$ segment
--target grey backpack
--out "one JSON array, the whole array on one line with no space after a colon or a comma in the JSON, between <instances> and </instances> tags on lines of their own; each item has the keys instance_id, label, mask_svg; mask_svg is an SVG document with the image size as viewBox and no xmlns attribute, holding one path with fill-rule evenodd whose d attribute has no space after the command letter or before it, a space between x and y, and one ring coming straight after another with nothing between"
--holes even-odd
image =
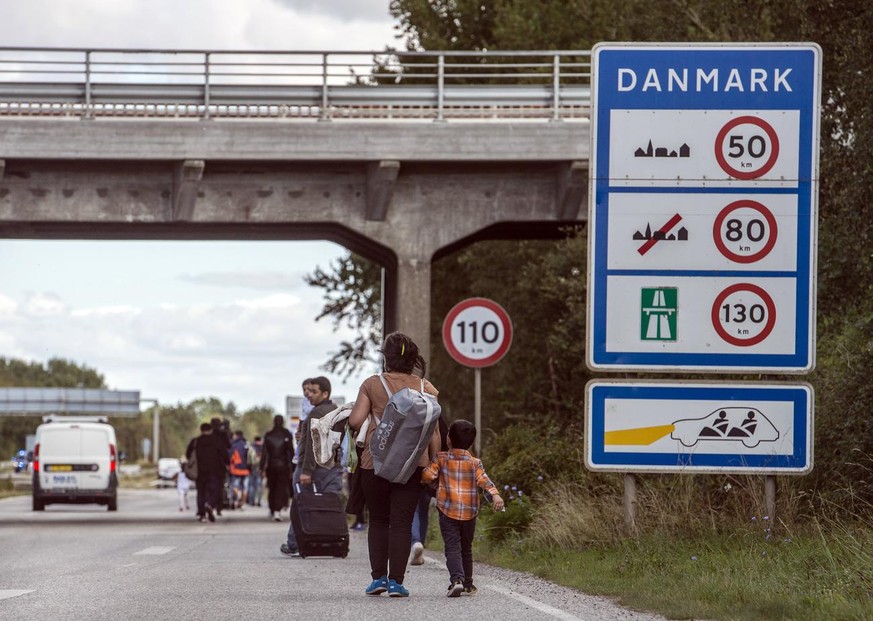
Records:
<instances>
[{"instance_id":1,"label":"grey backpack","mask_svg":"<svg viewBox=\"0 0 873 621\"><path fill-rule=\"evenodd\" d=\"M404 484L409 480L416 467L421 456L426 450L439 420L441 409L436 397L424 392L424 379L421 380L421 390L416 390L406 387L392 394L384 377L380 374L380 380L389 396L389 400L370 442L370 450L373 460L375 474L392 482Z\"/></svg>"}]
</instances>

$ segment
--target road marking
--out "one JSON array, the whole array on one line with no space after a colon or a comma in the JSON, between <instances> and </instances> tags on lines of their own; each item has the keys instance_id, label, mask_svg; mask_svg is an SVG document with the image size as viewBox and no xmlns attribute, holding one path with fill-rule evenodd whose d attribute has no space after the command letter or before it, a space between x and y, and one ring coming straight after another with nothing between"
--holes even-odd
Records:
<instances>
[{"instance_id":1,"label":"road marking","mask_svg":"<svg viewBox=\"0 0 873 621\"><path fill-rule=\"evenodd\" d=\"M505 588L492 585L487 585L483 588L494 590L503 595L511 597L527 605L553 617L569 621L580 621L580 618L566 612L543 603Z\"/></svg>"},{"instance_id":2,"label":"road marking","mask_svg":"<svg viewBox=\"0 0 873 621\"><path fill-rule=\"evenodd\" d=\"M134 553L134 555L160 555L165 554L176 548L173 546L170 547L150 547Z\"/></svg>"},{"instance_id":3,"label":"road marking","mask_svg":"<svg viewBox=\"0 0 873 621\"><path fill-rule=\"evenodd\" d=\"M0 600L7 599L15 597L34 592L34 590L0 590Z\"/></svg>"}]
</instances>

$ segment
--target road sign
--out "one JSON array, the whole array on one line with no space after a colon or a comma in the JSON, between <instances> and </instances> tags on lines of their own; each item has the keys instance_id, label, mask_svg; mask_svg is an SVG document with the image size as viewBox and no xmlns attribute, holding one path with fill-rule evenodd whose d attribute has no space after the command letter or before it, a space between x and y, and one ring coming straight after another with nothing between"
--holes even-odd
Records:
<instances>
[{"instance_id":1,"label":"road sign","mask_svg":"<svg viewBox=\"0 0 873 621\"><path fill-rule=\"evenodd\" d=\"M444 321L442 330L445 347L453 359L463 365L475 368L491 366L500 360L508 351L512 340L512 326L509 316L501 306L491 300L483 298L469 298L455 305L449 312Z\"/></svg>"},{"instance_id":2,"label":"road sign","mask_svg":"<svg viewBox=\"0 0 873 621\"><path fill-rule=\"evenodd\" d=\"M806 474L813 468L813 388L808 384L702 383L698 382L636 383L614 380L589 382L587 386L585 459L587 468L597 471L643 472L721 472L767 474Z\"/></svg>"},{"instance_id":3,"label":"road sign","mask_svg":"<svg viewBox=\"0 0 873 621\"><path fill-rule=\"evenodd\" d=\"M815 44L731 45L637 45L603 44L593 51L591 182L589 225L589 290L587 363L593 370L804 373L814 368L818 127L821 63L820 49Z\"/></svg>"}]
</instances>

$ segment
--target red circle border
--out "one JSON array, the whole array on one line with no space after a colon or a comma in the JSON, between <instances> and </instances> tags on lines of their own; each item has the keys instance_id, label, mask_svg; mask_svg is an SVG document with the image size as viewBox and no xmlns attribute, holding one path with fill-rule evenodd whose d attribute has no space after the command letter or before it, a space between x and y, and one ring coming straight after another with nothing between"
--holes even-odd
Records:
<instances>
[{"instance_id":1,"label":"red circle border","mask_svg":"<svg viewBox=\"0 0 873 621\"><path fill-rule=\"evenodd\" d=\"M764 205L756 201L746 199L742 199L729 204L720 211L713 224L713 238L716 245L723 256L737 263L752 263L765 257L775 245L778 234L778 227L776 219L772 212ZM733 254L723 242L720 233L721 226L727 216L732 212L741 208L750 208L762 214L770 227L771 237L761 250L752 255L745 256Z\"/></svg>"},{"instance_id":2,"label":"red circle border","mask_svg":"<svg viewBox=\"0 0 873 621\"><path fill-rule=\"evenodd\" d=\"M764 120L754 116L742 116L731 120L719 131L715 143L715 157L723 171L737 179L744 180L751 180L761 177L772 169L778 158L780 148L778 136L772 126ZM735 169L727 163L722 152L722 144L728 132L736 126L745 123L756 125L766 133L770 139L773 152L770 158L759 170L752 172L745 172Z\"/></svg>"},{"instance_id":3,"label":"red circle border","mask_svg":"<svg viewBox=\"0 0 873 621\"><path fill-rule=\"evenodd\" d=\"M711 310L711 319L714 329L723 340L730 344L742 347L748 347L758 344L768 337L774 328L776 320L776 308L771 296L762 288L750 283L738 283L728 287L716 297ZM761 332L753 338L747 339L737 339L726 332L719 321L719 312L721 304L728 296L738 291L748 291L757 295L763 300L768 310L768 320Z\"/></svg>"}]
</instances>

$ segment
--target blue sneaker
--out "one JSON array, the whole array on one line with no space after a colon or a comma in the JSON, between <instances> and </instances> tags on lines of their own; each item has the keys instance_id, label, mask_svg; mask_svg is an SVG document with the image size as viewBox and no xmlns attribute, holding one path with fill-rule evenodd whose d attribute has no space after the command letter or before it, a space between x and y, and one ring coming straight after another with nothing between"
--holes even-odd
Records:
<instances>
[{"instance_id":1,"label":"blue sneaker","mask_svg":"<svg viewBox=\"0 0 873 621\"><path fill-rule=\"evenodd\" d=\"M402 584L398 584L394 579L389 580L387 589L389 597L409 597L409 592Z\"/></svg>"},{"instance_id":2,"label":"blue sneaker","mask_svg":"<svg viewBox=\"0 0 873 621\"><path fill-rule=\"evenodd\" d=\"M385 592L389 590L389 584L387 576L382 576L381 578L375 579L372 582L365 590L365 595L380 595Z\"/></svg>"}]
</instances>

